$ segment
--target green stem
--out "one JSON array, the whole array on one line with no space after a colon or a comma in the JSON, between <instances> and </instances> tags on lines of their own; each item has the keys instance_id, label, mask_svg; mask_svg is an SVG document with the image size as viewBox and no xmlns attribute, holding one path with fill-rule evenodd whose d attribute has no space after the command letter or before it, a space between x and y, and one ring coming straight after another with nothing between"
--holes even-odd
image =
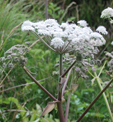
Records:
<instances>
[{"instance_id":1,"label":"green stem","mask_svg":"<svg viewBox=\"0 0 113 122\"><path fill-rule=\"evenodd\" d=\"M102 94L107 108L111 119L112 121L113 122L113 117L109 104L106 96L104 92L102 93L104 94ZM100 89L102 92L103 89L101 85L101 83L100 79L97 75L96 72L94 73L97 79L97 82Z\"/></svg>"},{"instance_id":2,"label":"green stem","mask_svg":"<svg viewBox=\"0 0 113 122\"><path fill-rule=\"evenodd\" d=\"M107 60L105 60L104 64L101 69L98 75L98 77L99 77L103 70L107 62Z\"/></svg>"}]
</instances>

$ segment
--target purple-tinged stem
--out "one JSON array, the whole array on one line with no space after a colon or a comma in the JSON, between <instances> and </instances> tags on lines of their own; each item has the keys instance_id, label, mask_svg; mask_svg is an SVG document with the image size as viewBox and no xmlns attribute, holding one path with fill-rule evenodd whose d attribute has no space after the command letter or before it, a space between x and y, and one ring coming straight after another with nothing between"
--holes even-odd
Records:
<instances>
[{"instance_id":1,"label":"purple-tinged stem","mask_svg":"<svg viewBox=\"0 0 113 122\"><path fill-rule=\"evenodd\" d=\"M67 103L66 107L65 118L65 122L67 122L68 119L69 109L70 102L71 92L69 92Z\"/></svg>"},{"instance_id":2,"label":"purple-tinged stem","mask_svg":"<svg viewBox=\"0 0 113 122\"><path fill-rule=\"evenodd\" d=\"M60 54L59 63L59 86L58 97L58 101L61 101L57 103L58 111L60 122L65 122L64 117L63 109L62 104L62 89L60 81L61 83L61 77L63 68L62 59L62 54Z\"/></svg>"},{"instance_id":3,"label":"purple-tinged stem","mask_svg":"<svg viewBox=\"0 0 113 122\"><path fill-rule=\"evenodd\" d=\"M71 75L72 68L71 68L68 73L67 77L62 90L62 97L65 91L66 86L69 79L70 73Z\"/></svg>"},{"instance_id":4,"label":"purple-tinged stem","mask_svg":"<svg viewBox=\"0 0 113 122\"><path fill-rule=\"evenodd\" d=\"M76 59L70 66L61 76L62 77L64 77L74 65L76 63Z\"/></svg>"},{"instance_id":5,"label":"purple-tinged stem","mask_svg":"<svg viewBox=\"0 0 113 122\"><path fill-rule=\"evenodd\" d=\"M55 97L44 88L34 77L30 74L28 69L24 66L23 68L24 70L28 75L40 88L47 94L55 101L58 101Z\"/></svg>"},{"instance_id":6,"label":"purple-tinged stem","mask_svg":"<svg viewBox=\"0 0 113 122\"><path fill-rule=\"evenodd\" d=\"M88 111L98 99L102 94L109 86L113 81L113 80L112 78L109 82L104 88L98 95L92 102L89 106L79 118L76 122L80 122L80 121L85 115Z\"/></svg>"}]
</instances>

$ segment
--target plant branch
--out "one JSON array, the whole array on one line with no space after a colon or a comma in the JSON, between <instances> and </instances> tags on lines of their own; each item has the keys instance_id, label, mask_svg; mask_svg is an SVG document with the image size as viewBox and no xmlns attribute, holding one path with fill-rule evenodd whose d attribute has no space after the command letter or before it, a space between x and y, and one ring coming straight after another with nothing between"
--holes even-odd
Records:
<instances>
[{"instance_id":1,"label":"plant branch","mask_svg":"<svg viewBox=\"0 0 113 122\"><path fill-rule=\"evenodd\" d=\"M64 77L73 66L76 62L76 59L70 66L61 76L62 77Z\"/></svg>"},{"instance_id":2,"label":"plant branch","mask_svg":"<svg viewBox=\"0 0 113 122\"><path fill-rule=\"evenodd\" d=\"M33 47L36 43L40 41L40 39L37 40L29 46L29 48ZM40 37L43 38L44 38L44 36Z\"/></svg>"},{"instance_id":3,"label":"plant branch","mask_svg":"<svg viewBox=\"0 0 113 122\"><path fill-rule=\"evenodd\" d=\"M8 72L1 82L0 83L1 86L2 84L7 77L15 66L14 64L14 67L8 71Z\"/></svg>"},{"instance_id":4,"label":"plant branch","mask_svg":"<svg viewBox=\"0 0 113 122\"><path fill-rule=\"evenodd\" d=\"M34 82L30 82L32 83L27 83L19 85L13 87L7 88L9 89L5 89L1 91L0 92L0 93L8 91L19 87L25 86L36 83ZM41 80L38 80L38 82L42 81L48 78L45 78Z\"/></svg>"},{"instance_id":5,"label":"plant branch","mask_svg":"<svg viewBox=\"0 0 113 122\"><path fill-rule=\"evenodd\" d=\"M68 73L66 80L63 86L62 93L62 97L65 91L66 86L69 79L70 73L71 75L72 68L71 68Z\"/></svg>"},{"instance_id":6,"label":"plant branch","mask_svg":"<svg viewBox=\"0 0 113 122\"><path fill-rule=\"evenodd\" d=\"M37 36L48 48L55 52L57 51L55 50L46 43L39 35L32 31L31 32Z\"/></svg>"},{"instance_id":7,"label":"plant branch","mask_svg":"<svg viewBox=\"0 0 113 122\"><path fill-rule=\"evenodd\" d=\"M89 106L79 118L76 122L80 122L80 121L88 111L98 99L109 86L113 81L113 80L112 78L109 82L98 95L92 102Z\"/></svg>"},{"instance_id":8,"label":"plant branch","mask_svg":"<svg viewBox=\"0 0 113 122\"><path fill-rule=\"evenodd\" d=\"M98 75L98 77L99 77L103 70L107 62L107 60L105 60L104 64L101 69Z\"/></svg>"},{"instance_id":9,"label":"plant branch","mask_svg":"<svg viewBox=\"0 0 113 122\"><path fill-rule=\"evenodd\" d=\"M33 76L29 73L27 68L24 66L23 68L24 70L28 75L40 88L47 94L55 101L58 101L55 97L44 88Z\"/></svg>"}]
</instances>

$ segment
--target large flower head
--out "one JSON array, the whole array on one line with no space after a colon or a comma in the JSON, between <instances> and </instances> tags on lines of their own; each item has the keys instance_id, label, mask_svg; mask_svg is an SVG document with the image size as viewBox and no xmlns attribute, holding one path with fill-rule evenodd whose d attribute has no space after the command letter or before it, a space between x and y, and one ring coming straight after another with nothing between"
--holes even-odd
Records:
<instances>
[{"instance_id":1,"label":"large flower head","mask_svg":"<svg viewBox=\"0 0 113 122\"><path fill-rule=\"evenodd\" d=\"M48 19L44 21L38 21L40 22L33 23L29 21L25 21L22 26L22 30L24 30L33 31L38 37L42 35L44 35L46 40L42 41L45 42L46 46L50 47L55 51L59 53L67 53L71 51L76 51L85 52L85 51L81 51L81 47L84 50L86 50L87 49L82 47L87 47L86 45L91 45L87 48L94 46L100 46L104 45L106 41L105 40L101 34L102 32L107 35L107 32L104 27L100 27L96 30L100 32L101 32L101 33L93 32L89 26L88 28L88 24L85 20L81 20L77 22L79 24L71 23L67 22L59 24L56 19Z\"/></svg>"},{"instance_id":2,"label":"large flower head","mask_svg":"<svg viewBox=\"0 0 113 122\"><path fill-rule=\"evenodd\" d=\"M35 23L29 22L29 25L25 23L28 23L28 21L23 23L22 28L22 30L27 30L28 27L28 31L33 31L37 37L41 39L42 42L52 50L60 54L66 54L68 53L69 55L72 54L74 55L74 58L69 58L65 57L63 62L65 62L69 61L68 65L70 63L71 63L76 59L77 63L78 61L77 65L79 68L74 71L76 71L80 70L80 75L83 77L87 78L87 76L83 73L88 70L87 69L88 66L93 67L93 65L94 64L90 64L90 60L91 61L93 62L95 58L95 54L96 54L99 52L98 47L103 45L107 42L101 34L107 34L107 33L106 29L102 26L101 26L97 28L97 32L94 32L89 26L88 28L88 24L85 20L81 20L76 23L78 24L68 22L64 22L60 24L56 21L58 20L50 19L48 19L44 21L40 21ZM46 38L42 39L39 37L43 35ZM33 28L34 29L29 29L29 27ZM23 29L23 27L25 28L27 29ZM81 66L82 64L83 68ZM93 69L95 68L91 68Z\"/></svg>"}]
</instances>

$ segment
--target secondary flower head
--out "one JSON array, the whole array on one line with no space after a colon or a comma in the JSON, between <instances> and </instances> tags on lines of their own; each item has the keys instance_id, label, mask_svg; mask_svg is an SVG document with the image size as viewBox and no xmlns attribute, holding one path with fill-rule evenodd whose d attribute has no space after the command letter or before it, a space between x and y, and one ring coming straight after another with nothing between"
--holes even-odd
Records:
<instances>
[{"instance_id":1,"label":"secondary flower head","mask_svg":"<svg viewBox=\"0 0 113 122\"><path fill-rule=\"evenodd\" d=\"M109 7L105 9L104 9L101 14L101 18L108 18L113 17L113 9Z\"/></svg>"},{"instance_id":2,"label":"secondary flower head","mask_svg":"<svg viewBox=\"0 0 113 122\"><path fill-rule=\"evenodd\" d=\"M81 20L77 22L81 27L86 27L88 24L85 20Z\"/></svg>"},{"instance_id":3,"label":"secondary flower head","mask_svg":"<svg viewBox=\"0 0 113 122\"><path fill-rule=\"evenodd\" d=\"M98 32L104 35L107 35L109 33L105 30L107 29L103 26L99 26L96 30Z\"/></svg>"},{"instance_id":4,"label":"secondary flower head","mask_svg":"<svg viewBox=\"0 0 113 122\"><path fill-rule=\"evenodd\" d=\"M99 33L98 32L94 32L90 34L90 43L94 45L95 46L101 46L105 44L106 42L106 41L103 36Z\"/></svg>"},{"instance_id":5,"label":"secondary flower head","mask_svg":"<svg viewBox=\"0 0 113 122\"><path fill-rule=\"evenodd\" d=\"M64 46L64 42L61 38L57 37L56 37L51 40L51 44L54 48L58 49L57 48L59 49L63 47Z\"/></svg>"},{"instance_id":6,"label":"secondary flower head","mask_svg":"<svg viewBox=\"0 0 113 122\"><path fill-rule=\"evenodd\" d=\"M6 68L10 68L10 69L14 67L14 63L15 64L19 63L21 65L25 65L27 61L27 57L26 59L23 55L28 52L28 48L24 45L16 44L18 45L15 45L13 46L4 53L4 57L1 57L0 59L0 63L1 67Z\"/></svg>"}]
</instances>

